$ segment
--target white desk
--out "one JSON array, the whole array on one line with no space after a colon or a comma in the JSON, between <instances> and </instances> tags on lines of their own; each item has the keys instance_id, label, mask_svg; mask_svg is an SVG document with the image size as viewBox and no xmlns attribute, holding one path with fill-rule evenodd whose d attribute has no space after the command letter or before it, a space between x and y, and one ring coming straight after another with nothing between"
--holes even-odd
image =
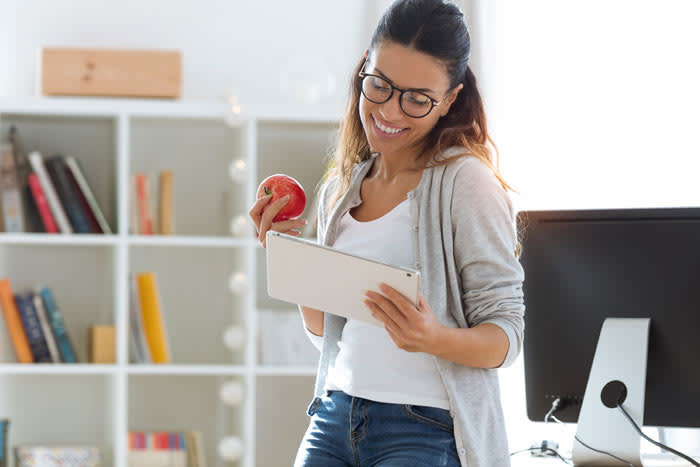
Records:
<instances>
[{"instance_id":1,"label":"white desk","mask_svg":"<svg viewBox=\"0 0 700 467\"><path fill-rule=\"evenodd\" d=\"M529 453L524 452L511 457L512 467L565 467L567 464L557 458L544 458L531 456ZM656 456L642 456L643 467L686 467L692 465L678 458L672 458ZM700 458L695 459L700 462Z\"/></svg>"}]
</instances>

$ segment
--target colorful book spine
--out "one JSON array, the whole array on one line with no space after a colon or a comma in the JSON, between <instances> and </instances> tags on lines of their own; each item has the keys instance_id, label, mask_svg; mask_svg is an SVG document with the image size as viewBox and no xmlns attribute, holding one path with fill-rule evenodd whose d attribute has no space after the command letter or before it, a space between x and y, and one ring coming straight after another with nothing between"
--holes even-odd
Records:
<instances>
[{"instance_id":1,"label":"colorful book spine","mask_svg":"<svg viewBox=\"0 0 700 467\"><path fill-rule=\"evenodd\" d=\"M159 297L156 278L154 272L137 273L137 281L143 319L144 328L148 343L153 363L171 363L171 358L166 329Z\"/></svg>"},{"instance_id":2,"label":"colorful book spine","mask_svg":"<svg viewBox=\"0 0 700 467\"><path fill-rule=\"evenodd\" d=\"M6 419L0 419L0 467L9 467L9 461L7 456L8 448L7 450L8 442L8 434L10 421Z\"/></svg>"},{"instance_id":3,"label":"colorful book spine","mask_svg":"<svg viewBox=\"0 0 700 467\"><path fill-rule=\"evenodd\" d=\"M30 295L40 323L47 346L53 363L61 363L61 357L52 331L48 316L41 296L37 291L29 294Z\"/></svg>"},{"instance_id":4,"label":"colorful book spine","mask_svg":"<svg viewBox=\"0 0 700 467\"><path fill-rule=\"evenodd\" d=\"M129 283L129 310L130 330L132 346L137 363L151 363L152 361L149 348L144 331L143 316L140 304L140 299L138 295L138 286L134 275L130 274L128 279Z\"/></svg>"},{"instance_id":5,"label":"colorful book spine","mask_svg":"<svg viewBox=\"0 0 700 467\"><path fill-rule=\"evenodd\" d=\"M49 176L54 184L56 191L74 230L77 233L92 233L87 217L80 204L78 196L65 171L65 163L62 156L58 155L45 159L45 165Z\"/></svg>"},{"instance_id":6,"label":"colorful book spine","mask_svg":"<svg viewBox=\"0 0 700 467\"><path fill-rule=\"evenodd\" d=\"M38 177L37 173L32 173L28 175L28 184L45 230L48 233L58 233L58 227L55 222L54 218Z\"/></svg>"},{"instance_id":7,"label":"colorful book spine","mask_svg":"<svg viewBox=\"0 0 700 467\"><path fill-rule=\"evenodd\" d=\"M24 232L24 222L22 200L16 167L13 152L12 145L8 144L0 144L0 189L2 192L2 213L4 220L4 227L6 232L13 233L20 233Z\"/></svg>"},{"instance_id":8,"label":"colorful book spine","mask_svg":"<svg viewBox=\"0 0 700 467\"><path fill-rule=\"evenodd\" d=\"M161 171L159 177L160 181L159 186L159 233L163 235L170 235L174 234L174 210L173 193L174 189L173 184L173 180L174 176L172 171Z\"/></svg>"},{"instance_id":9,"label":"colorful book spine","mask_svg":"<svg viewBox=\"0 0 700 467\"><path fill-rule=\"evenodd\" d=\"M48 363L52 362L50 353L32 299L32 293L26 294L15 294L15 300L29 343L34 359L34 363Z\"/></svg>"},{"instance_id":10,"label":"colorful book spine","mask_svg":"<svg viewBox=\"0 0 700 467\"><path fill-rule=\"evenodd\" d=\"M9 281L6 277L0 280L0 303L10 335L18 362L21 363L33 363L34 359L24 327L18 310L15 302L13 292Z\"/></svg>"},{"instance_id":11,"label":"colorful book spine","mask_svg":"<svg viewBox=\"0 0 700 467\"><path fill-rule=\"evenodd\" d=\"M43 466L63 466L96 467L100 465L100 455L99 448L92 446L45 446L37 445L25 446L21 445L14 448L15 456L15 466L20 467Z\"/></svg>"},{"instance_id":12,"label":"colorful book spine","mask_svg":"<svg viewBox=\"0 0 700 467\"><path fill-rule=\"evenodd\" d=\"M37 175L44 193L61 233L68 234L74 231L68 219L51 180L46 170L44 163L43 157L40 152L34 150L28 157L33 169Z\"/></svg>"},{"instance_id":13,"label":"colorful book spine","mask_svg":"<svg viewBox=\"0 0 700 467\"><path fill-rule=\"evenodd\" d=\"M145 173L138 173L136 176L137 202L138 202L140 226L140 231L142 235L153 235L152 221L150 217L150 212L148 194L148 186L147 177Z\"/></svg>"},{"instance_id":14,"label":"colorful book spine","mask_svg":"<svg viewBox=\"0 0 700 467\"><path fill-rule=\"evenodd\" d=\"M56 342L61 358L64 363L76 363L77 359L70 339L66 330L62 314L57 306L50 288L46 287L40 287L39 292L43 301Z\"/></svg>"},{"instance_id":15,"label":"colorful book spine","mask_svg":"<svg viewBox=\"0 0 700 467\"><path fill-rule=\"evenodd\" d=\"M111 228L105 218L89 185L77 160L71 156L67 156L65 161L75 180L79 187L80 191L89 205L91 212L98 224L102 233L108 234L112 234Z\"/></svg>"}]
</instances>

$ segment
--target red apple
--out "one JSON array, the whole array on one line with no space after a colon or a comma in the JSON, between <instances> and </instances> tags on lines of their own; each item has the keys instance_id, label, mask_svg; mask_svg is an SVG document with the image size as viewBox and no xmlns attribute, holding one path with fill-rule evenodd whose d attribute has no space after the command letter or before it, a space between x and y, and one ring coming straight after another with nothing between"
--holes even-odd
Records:
<instances>
[{"instance_id":1,"label":"red apple","mask_svg":"<svg viewBox=\"0 0 700 467\"><path fill-rule=\"evenodd\" d=\"M257 199L272 194L270 201L263 208L261 215L268 206L276 200L290 194L289 200L272 220L276 222L298 218L303 213L306 203L306 196L302 186L296 179L284 174L274 174L264 179L260 184L257 190Z\"/></svg>"}]
</instances>

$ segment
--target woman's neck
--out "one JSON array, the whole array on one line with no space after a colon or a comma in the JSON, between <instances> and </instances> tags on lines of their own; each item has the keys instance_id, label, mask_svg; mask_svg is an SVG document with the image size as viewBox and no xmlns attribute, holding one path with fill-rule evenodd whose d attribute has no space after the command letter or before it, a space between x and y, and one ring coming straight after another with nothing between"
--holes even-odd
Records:
<instances>
[{"instance_id":1,"label":"woman's neck","mask_svg":"<svg viewBox=\"0 0 700 467\"><path fill-rule=\"evenodd\" d=\"M368 177L380 180L389 184L398 177L405 175L421 173L425 166L424 156L416 159L417 153L409 154L404 152L400 153L381 153L377 156Z\"/></svg>"}]
</instances>

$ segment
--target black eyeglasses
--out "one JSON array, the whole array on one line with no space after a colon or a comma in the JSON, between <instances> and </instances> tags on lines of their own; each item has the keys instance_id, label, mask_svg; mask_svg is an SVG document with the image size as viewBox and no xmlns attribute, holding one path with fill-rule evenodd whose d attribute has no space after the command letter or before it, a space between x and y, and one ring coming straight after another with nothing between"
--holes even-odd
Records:
<instances>
[{"instance_id":1,"label":"black eyeglasses","mask_svg":"<svg viewBox=\"0 0 700 467\"><path fill-rule=\"evenodd\" d=\"M428 115L434 107L438 105L445 100L437 101L423 92L411 89L401 89L395 86L387 79L381 76L363 72L367 62L366 61L358 75L361 80L361 91L364 97L371 102L378 104L384 103L390 100L395 90L399 92L399 103L402 110L406 115L412 118L422 118Z\"/></svg>"}]
</instances>

